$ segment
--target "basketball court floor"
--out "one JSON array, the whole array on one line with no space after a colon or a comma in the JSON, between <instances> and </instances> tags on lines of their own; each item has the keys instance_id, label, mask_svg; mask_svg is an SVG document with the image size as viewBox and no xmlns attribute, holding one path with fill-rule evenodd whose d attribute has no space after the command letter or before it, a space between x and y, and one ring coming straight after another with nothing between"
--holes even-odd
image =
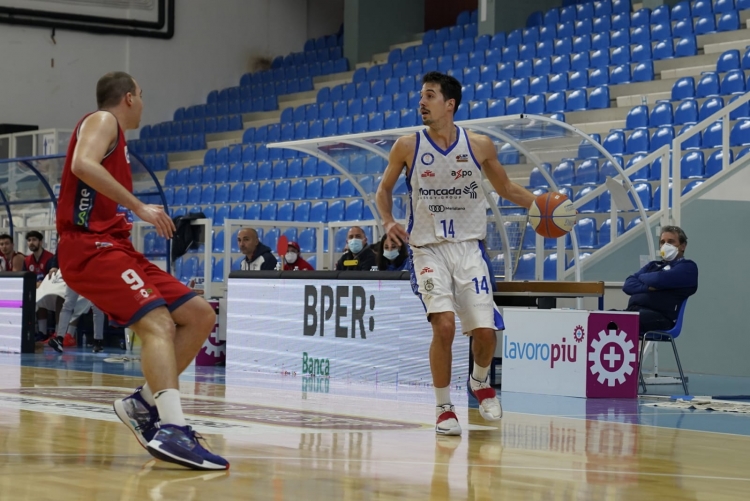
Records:
<instances>
[{"instance_id":1,"label":"basketball court floor","mask_svg":"<svg viewBox=\"0 0 750 501\"><path fill-rule=\"evenodd\" d=\"M750 499L750 414L652 407L653 400L635 401L563 398L507 393L500 396L506 413L499 423L486 423L460 388L453 394L464 433L462 437L435 437L433 395L430 386L380 387L288 375L262 375L246 372L226 373L224 368L190 368L182 378L183 403L189 421L205 436L212 449L231 460L230 472L194 472L152 459L110 409L112 401L140 384L138 361L112 361L117 355L70 350L64 354L0 355L0 500L247 500L498 500L502 499L545 500L709 500Z\"/></svg>"}]
</instances>

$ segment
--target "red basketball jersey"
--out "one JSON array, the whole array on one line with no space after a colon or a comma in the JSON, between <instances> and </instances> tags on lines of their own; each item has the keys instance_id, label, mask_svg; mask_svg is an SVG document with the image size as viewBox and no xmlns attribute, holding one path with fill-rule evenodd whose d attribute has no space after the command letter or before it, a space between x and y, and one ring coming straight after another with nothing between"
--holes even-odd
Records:
<instances>
[{"instance_id":1,"label":"red basketball jersey","mask_svg":"<svg viewBox=\"0 0 750 501\"><path fill-rule=\"evenodd\" d=\"M90 114L82 118L76 126L76 132L71 138L63 171L57 210L57 233L74 232L105 233L117 237L128 237L132 226L132 217L129 211L112 200L98 193L73 174L71 168L74 153L82 123ZM101 163L114 178L127 189L132 192L132 178L130 162L124 133L118 123L118 133L116 142Z\"/></svg>"}]
</instances>

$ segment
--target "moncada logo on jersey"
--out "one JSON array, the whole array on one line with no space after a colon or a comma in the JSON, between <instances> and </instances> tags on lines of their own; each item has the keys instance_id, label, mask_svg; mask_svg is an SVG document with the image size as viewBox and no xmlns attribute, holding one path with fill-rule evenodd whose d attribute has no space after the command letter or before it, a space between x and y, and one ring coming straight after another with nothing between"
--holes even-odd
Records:
<instances>
[{"instance_id":1,"label":"moncada logo on jersey","mask_svg":"<svg viewBox=\"0 0 750 501\"><path fill-rule=\"evenodd\" d=\"M468 195L472 199L476 199L478 186L477 182L473 181L468 185L467 185L462 188L458 187L444 188L419 188L419 195L421 199L431 199L429 200L461 199L463 195Z\"/></svg>"}]
</instances>

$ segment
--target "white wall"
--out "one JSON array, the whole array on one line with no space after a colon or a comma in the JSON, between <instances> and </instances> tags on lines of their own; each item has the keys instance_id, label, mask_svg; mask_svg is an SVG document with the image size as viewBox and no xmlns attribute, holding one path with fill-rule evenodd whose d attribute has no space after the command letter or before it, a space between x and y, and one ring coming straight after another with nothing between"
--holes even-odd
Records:
<instances>
[{"instance_id":1,"label":"white wall","mask_svg":"<svg viewBox=\"0 0 750 501\"><path fill-rule=\"evenodd\" d=\"M273 56L301 50L310 30L316 37L319 30L337 31L339 22L331 29L309 20L308 1L322 5L324 0L223 0L216 2L201 0L180 0L177 4L174 38L170 40L107 36L57 30L55 45L51 42L49 30L5 25L0 26L0 84L4 97L0 102L0 123L32 124L44 128L72 128L81 115L95 108L95 85L98 78L108 71L123 70L132 74L143 88L145 104L143 125L171 119L175 108L204 102L209 91L238 84L240 76L251 69L251 61L254 56ZM327 17L321 21L333 24Z\"/></svg>"}]
</instances>

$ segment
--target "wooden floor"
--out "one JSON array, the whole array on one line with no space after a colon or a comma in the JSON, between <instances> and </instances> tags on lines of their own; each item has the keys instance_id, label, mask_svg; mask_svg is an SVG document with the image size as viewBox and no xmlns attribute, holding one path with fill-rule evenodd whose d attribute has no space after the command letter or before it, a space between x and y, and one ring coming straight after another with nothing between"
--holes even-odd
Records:
<instances>
[{"instance_id":1,"label":"wooden floor","mask_svg":"<svg viewBox=\"0 0 750 501\"><path fill-rule=\"evenodd\" d=\"M194 472L153 460L112 412L110 402L141 382L136 377L13 365L0 365L0 500L206 500L215 501L256 499L269 500L589 500L750 499L750 436L634 424L628 414L605 406L583 416L565 417L507 411L501 423L487 423L464 402L458 409L465 435L455 438L435 437L432 427L435 418L429 388L423 388L418 398L351 395L329 391L319 382L273 382L273 378L254 383L248 376L226 377L226 384L183 381L184 406L196 428L203 432L214 450L231 460L231 471L216 473Z\"/></svg>"}]
</instances>

